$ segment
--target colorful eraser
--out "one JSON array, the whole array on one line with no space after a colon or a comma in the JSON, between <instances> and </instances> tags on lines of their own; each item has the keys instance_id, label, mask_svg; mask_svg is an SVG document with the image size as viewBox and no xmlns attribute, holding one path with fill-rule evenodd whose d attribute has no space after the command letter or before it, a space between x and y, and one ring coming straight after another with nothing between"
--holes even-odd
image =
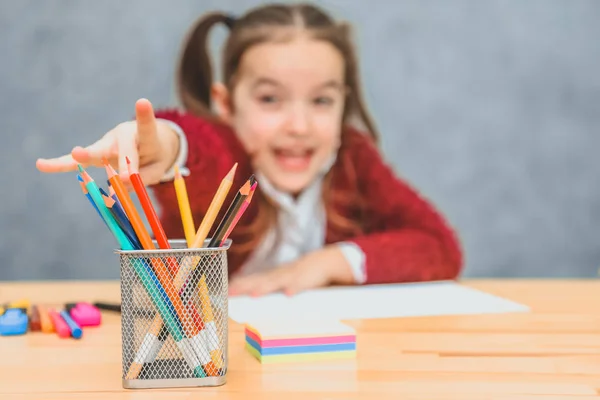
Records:
<instances>
[{"instance_id":1,"label":"colorful eraser","mask_svg":"<svg viewBox=\"0 0 600 400\"><path fill-rule=\"evenodd\" d=\"M0 334L5 336L10 335L21 335L27 333L28 319L27 314L20 309L16 308L14 309L7 309L4 314L0 318Z\"/></svg>"},{"instance_id":2,"label":"colorful eraser","mask_svg":"<svg viewBox=\"0 0 600 400\"><path fill-rule=\"evenodd\" d=\"M59 337L63 338L67 338L71 336L71 331L69 327L63 318L53 309L48 309L48 314L52 322L54 329Z\"/></svg>"},{"instance_id":3,"label":"colorful eraser","mask_svg":"<svg viewBox=\"0 0 600 400\"><path fill-rule=\"evenodd\" d=\"M77 339L81 338L82 334L82 330L80 326L74 321L66 310L61 310L60 315L65 322L68 326L70 333L70 334L73 338Z\"/></svg>"},{"instance_id":4,"label":"colorful eraser","mask_svg":"<svg viewBox=\"0 0 600 400\"><path fill-rule=\"evenodd\" d=\"M101 314L99 309L88 303L81 302L72 307L71 306L69 311L72 318L80 327L89 326L97 326L101 324Z\"/></svg>"}]
</instances>

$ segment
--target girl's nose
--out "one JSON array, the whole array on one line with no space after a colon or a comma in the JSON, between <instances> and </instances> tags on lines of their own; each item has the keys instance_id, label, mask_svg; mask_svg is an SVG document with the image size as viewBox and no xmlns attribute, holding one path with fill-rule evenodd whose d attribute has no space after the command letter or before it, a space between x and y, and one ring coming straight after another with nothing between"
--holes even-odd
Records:
<instances>
[{"instance_id":1,"label":"girl's nose","mask_svg":"<svg viewBox=\"0 0 600 400\"><path fill-rule=\"evenodd\" d=\"M291 135L296 136L304 136L308 134L310 130L309 127L309 116L306 109L300 106L296 106L291 109L289 114L288 127L288 131Z\"/></svg>"}]
</instances>

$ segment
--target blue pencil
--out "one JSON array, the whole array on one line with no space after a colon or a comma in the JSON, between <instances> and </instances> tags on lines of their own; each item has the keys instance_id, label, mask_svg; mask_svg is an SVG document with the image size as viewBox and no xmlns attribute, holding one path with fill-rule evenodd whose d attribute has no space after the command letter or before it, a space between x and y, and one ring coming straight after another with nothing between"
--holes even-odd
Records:
<instances>
[{"instance_id":1,"label":"blue pencil","mask_svg":"<svg viewBox=\"0 0 600 400\"><path fill-rule=\"evenodd\" d=\"M77 174L77 178L80 183L80 184L82 191L86 197L93 206L99 216L107 227L108 227L108 223L106 221L103 217L100 211L93 200L86 187L83 179L81 175Z\"/></svg>"}]
</instances>

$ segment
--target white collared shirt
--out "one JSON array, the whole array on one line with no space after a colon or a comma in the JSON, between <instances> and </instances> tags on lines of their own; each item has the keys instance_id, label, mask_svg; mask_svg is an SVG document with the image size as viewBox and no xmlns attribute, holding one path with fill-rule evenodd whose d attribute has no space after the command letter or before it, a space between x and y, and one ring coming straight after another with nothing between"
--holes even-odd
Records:
<instances>
[{"instance_id":1,"label":"white collared shirt","mask_svg":"<svg viewBox=\"0 0 600 400\"><path fill-rule=\"evenodd\" d=\"M239 273L245 275L262 272L288 264L308 253L322 248L325 244L326 216L321 194L323 178L335 161L335 157L331 158L314 181L295 199L290 194L279 191L258 171L255 175L263 192L279 206L276 225L267 233L258 247L251 254L241 268ZM341 242L337 244L351 267L357 285L366 281L365 256L363 252L356 244L349 242ZM174 165L161 180L163 182L172 180L174 176L174 166L178 165L183 174L188 175L189 171L185 166L187 160L188 148L187 139L181 128L170 120L160 120L169 124L180 137L180 149L178 157Z\"/></svg>"}]
</instances>

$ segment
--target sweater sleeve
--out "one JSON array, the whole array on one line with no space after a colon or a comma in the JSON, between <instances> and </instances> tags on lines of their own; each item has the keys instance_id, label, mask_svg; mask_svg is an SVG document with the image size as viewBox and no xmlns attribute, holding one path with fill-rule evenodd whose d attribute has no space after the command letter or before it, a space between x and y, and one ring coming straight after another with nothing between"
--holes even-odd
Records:
<instances>
[{"instance_id":1,"label":"sweater sleeve","mask_svg":"<svg viewBox=\"0 0 600 400\"><path fill-rule=\"evenodd\" d=\"M369 138L357 133L355 139L358 143L352 148L357 149L352 156L357 169L364 178L359 183L367 207L366 215L372 228L369 233L349 240L361 248L365 256L366 283L378 283L409 282L454 279L458 276L462 266L462 255L457 236L438 211L424 198L405 182L396 177L390 167L383 162L378 150Z\"/></svg>"},{"instance_id":2,"label":"sweater sleeve","mask_svg":"<svg viewBox=\"0 0 600 400\"><path fill-rule=\"evenodd\" d=\"M183 161L187 169L186 186L195 225L199 225L222 179L243 153L236 154L236 141L228 136L228 132L213 122L190 114L174 110L162 110L155 113L157 119L170 121L178 126L185 135L187 143L187 158ZM166 234L171 239L180 239L185 238L175 189L172 181L166 181L150 186L161 210L160 219Z\"/></svg>"}]
</instances>

